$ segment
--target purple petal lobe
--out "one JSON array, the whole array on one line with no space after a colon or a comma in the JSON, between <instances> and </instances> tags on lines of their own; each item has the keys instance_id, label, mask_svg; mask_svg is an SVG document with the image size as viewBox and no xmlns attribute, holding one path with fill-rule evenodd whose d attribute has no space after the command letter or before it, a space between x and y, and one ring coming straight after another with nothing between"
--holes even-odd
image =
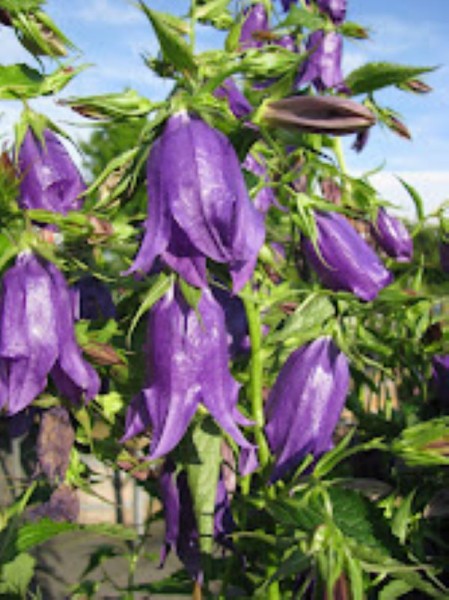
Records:
<instances>
[{"instance_id":1,"label":"purple petal lobe","mask_svg":"<svg viewBox=\"0 0 449 600\"><path fill-rule=\"evenodd\" d=\"M320 91L331 88L339 87L343 80L343 76L341 68L342 52L342 39L341 35L334 31L326 32L322 30L317 30L310 35L308 40L306 50L312 52L304 64L302 71L297 82L298 86L300 86L311 83Z\"/></svg>"},{"instance_id":2,"label":"purple petal lobe","mask_svg":"<svg viewBox=\"0 0 449 600\"><path fill-rule=\"evenodd\" d=\"M268 16L264 5L260 3L256 3L244 10L244 21L241 29L240 38L240 45L242 49L253 48L257 48L262 46L265 43L257 37L257 32L264 32L268 31Z\"/></svg>"}]
</instances>

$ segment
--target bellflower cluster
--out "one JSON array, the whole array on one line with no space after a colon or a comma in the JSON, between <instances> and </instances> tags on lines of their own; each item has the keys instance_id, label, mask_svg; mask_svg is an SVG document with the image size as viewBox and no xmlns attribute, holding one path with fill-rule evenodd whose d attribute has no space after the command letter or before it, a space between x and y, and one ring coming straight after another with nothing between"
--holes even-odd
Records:
<instances>
[{"instance_id":1,"label":"bellflower cluster","mask_svg":"<svg viewBox=\"0 0 449 600\"><path fill-rule=\"evenodd\" d=\"M371 229L374 237L377 242L387 255L399 262L410 262L413 255L413 243L409 233L403 222L396 218L389 215L385 209L380 208L378 212L376 223Z\"/></svg>"},{"instance_id":2,"label":"bellflower cluster","mask_svg":"<svg viewBox=\"0 0 449 600\"><path fill-rule=\"evenodd\" d=\"M316 458L331 448L333 432L340 416L349 389L349 370L347 358L335 345L330 337L321 337L294 351L283 366L271 391L266 406L266 423L265 431L271 449L276 458L276 465L271 480L277 480L299 465L309 452Z\"/></svg>"},{"instance_id":3,"label":"bellflower cluster","mask_svg":"<svg viewBox=\"0 0 449 600\"><path fill-rule=\"evenodd\" d=\"M200 403L204 405L216 421L234 440L242 449L240 468L243 473L252 467L255 448L243 436L238 426L251 424L237 409L239 386L230 373L228 367L228 354L225 323L223 311L208 289L204 290L196 311L188 305L177 288L173 287L154 307L149 314L147 342L147 384L140 394L133 399L127 413L124 441L142 432L151 426L152 437L149 459L156 459L169 453L179 442L184 435Z\"/></svg>"},{"instance_id":4,"label":"bellflower cluster","mask_svg":"<svg viewBox=\"0 0 449 600\"><path fill-rule=\"evenodd\" d=\"M347 291L351 292L361 299L367 301L373 300L381 290L392 282L393 276L384 266L376 254L344 217L334 212L325 213L316 212L316 223L318 231L317 250L309 239L303 240L303 249L308 260L318 275L324 285L335 291Z\"/></svg>"},{"instance_id":5,"label":"bellflower cluster","mask_svg":"<svg viewBox=\"0 0 449 600\"><path fill-rule=\"evenodd\" d=\"M0 304L0 406L9 415L14 415L29 405L46 387L49 374L61 394L73 402L92 399L99 391L99 379L94 369L84 361L75 338L73 316L70 294L66 281L60 271L52 264L40 259L30 252L24 252L18 256L14 266L7 271L3 277Z\"/></svg>"},{"instance_id":6,"label":"bellflower cluster","mask_svg":"<svg viewBox=\"0 0 449 600\"><path fill-rule=\"evenodd\" d=\"M67 151L54 133L46 128L43 133L43 141L39 140L29 128L19 151L19 169L21 178L20 193L18 201L21 208L28 209L43 209L64 214L72 210L79 210L82 205L81 195L86 189L85 185L78 170L74 164Z\"/></svg>"},{"instance_id":7,"label":"bellflower cluster","mask_svg":"<svg viewBox=\"0 0 449 600\"><path fill-rule=\"evenodd\" d=\"M150 215L146 223L146 232L138 254L129 272L148 272L158 256L170 267L191 284L198 287L207 287L206 257L229 266L235 291L240 290L252 275L265 235L263 217L250 201L236 153L228 139L199 118L180 111L169 119L162 134L152 146L147 166L147 172Z\"/></svg>"}]
</instances>

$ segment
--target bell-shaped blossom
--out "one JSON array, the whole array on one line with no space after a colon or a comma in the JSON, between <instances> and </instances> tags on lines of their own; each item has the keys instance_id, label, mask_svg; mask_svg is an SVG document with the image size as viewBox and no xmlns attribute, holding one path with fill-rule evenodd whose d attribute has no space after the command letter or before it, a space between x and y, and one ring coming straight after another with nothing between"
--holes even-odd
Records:
<instances>
[{"instance_id":1,"label":"bell-shaped blossom","mask_svg":"<svg viewBox=\"0 0 449 600\"><path fill-rule=\"evenodd\" d=\"M147 167L149 202L149 217L146 224L146 233L137 256L129 272L148 272L158 256L192 285L200 287L206 287L206 258L229 265L235 291L240 290L252 275L265 235L263 217L252 204L249 198L237 156L229 140L222 134L197 117L181 112L170 117L161 136L154 144L151 150Z\"/></svg>"},{"instance_id":2,"label":"bell-shaped blossom","mask_svg":"<svg viewBox=\"0 0 449 600\"><path fill-rule=\"evenodd\" d=\"M254 446L245 439L238 426L252 424L237 409L239 386L230 374L228 366L228 353L224 314L222 309L208 289L204 290L196 311L188 306L178 289L174 287L152 308L149 316L146 353L148 378L146 387L133 400L126 415L126 429L124 441L151 427L152 437L149 459L162 457L174 449L184 435L201 401L215 420L234 440L242 448L241 469L245 470L245 463L254 450Z\"/></svg>"},{"instance_id":3,"label":"bell-shaped blossom","mask_svg":"<svg viewBox=\"0 0 449 600\"><path fill-rule=\"evenodd\" d=\"M61 394L73 402L90 399L98 393L99 379L94 369L83 359L75 338L73 313L69 289L61 272L53 265L39 258L30 252L24 252L18 256L14 266L7 271L3 277L0 304L0 408L4 408L9 415L14 415L26 407L45 389L49 373Z\"/></svg>"},{"instance_id":4,"label":"bell-shaped blossom","mask_svg":"<svg viewBox=\"0 0 449 600\"><path fill-rule=\"evenodd\" d=\"M413 255L413 243L410 235L407 229L401 220L391 216L385 209L380 208L378 212L376 223L371 229L375 239L384 252L389 256L399 262L410 262Z\"/></svg>"},{"instance_id":5,"label":"bell-shaped blossom","mask_svg":"<svg viewBox=\"0 0 449 600\"><path fill-rule=\"evenodd\" d=\"M276 458L276 464L271 479L276 480L298 466L308 453L317 458L332 447L332 436L340 416L349 389L349 370L347 358L335 345L330 337L321 337L305 345L292 353L282 368L268 398L266 406L266 424L265 431L271 449Z\"/></svg>"},{"instance_id":6,"label":"bell-shaped blossom","mask_svg":"<svg viewBox=\"0 0 449 600\"><path fill-rule=\"evenodd\" d=\"M86 187L77 168L63 145L52 131L47 129L43 133L43 141L39 140L29 128L19 151L19 168L21 180L19 197L18 201L21 208L28 209L43 209L64 214L72 210L80 210L82 203L81 194L85 191Z\"/></svg>"},{"instance_id":7,"label":"bell-shaped blossom","mask_svg":"<svg viewBox=\"0 0 449 600\"><path fill-rule=\"evenodd\" d=\"M261 3L255 3L248 7L244 12L244 19L240 34L239 42L242 49L253 48L258 48L263 46L265 42L258 35L259 32L265 32L269 31L268 16L265 6Z\"/></svg>"},{"instance_id":8,"label":"bell-shaped blossom","mask_svg":"<svg viewBox=\"0 0 449 600\"><path fill-rule=\"evenodd\" d=\"M334 212L325 213L316 212L316 222L318 234L316 250L311 240L307 239L303 241L303 249L308 260L318 275L324 285L335 291L347 291L351 292L361 299L367 301L373 300L381 290L392 282L393 276L384 266L374 251L355 230L344 217Z\"/></svg>"},{"instance_id":9,"label":"bell-shaped blossom","mask_svg":"<svg viewBox=\"0 0 449 600\"><path fill-rule=\"evenodd\" d=\"M219 98L224 98L228 101L229 107L231 111L237 119L240 119L252 112L253 108L248 100L240 90L235 82L232 78L228 78L215 90L214 95Z\"/></svg>"},{"instance_id":10,"label":"bell-shaped blossom","mask_svg":"<svg viewBox=\"0 0 449 600\"><path fill-rule=\"evenodd\" d=\"M72 288L73 297L74 313L76 319L99 320L103 320L114 319L116 315L116 309L110 291L106 285L94 277L90 276L86 276L77 281Z\"/></svg>"},{"instance_id":11,"label":"bell-shaped blossom","mask_svg":"<svg viewBox=\"0 0 449 600\"><path fill-rule=\"evenodd\" d=\"M310 35L307 42L306 48L311 54L306 60L297 81L297 85L300 86L311 83L315 86L317 90L322 91L327 89L339 87L343 81L343 76L341 67L342 55L342 38L340 34L334 31L326 32L322 30L317 30Z\"/></svg>"},{"instance_id":12,"label":"bell-shaped blossom","mask_svg":"<svg viewBox=\"0 0 449 600\"><path fill-rule=\"evenodd\" d=\"M176 475L174 464L168 459L164 465L162 473L159 479L159 486L164 513L165 527L164 543L161 553L161 564L163 566L169 553L174 547L178 556L193 579L201 580L202 576L199 542L199 535L193 507L193 503L188 483L186 471L182 471ZM214 539L223 546L229 546L228 537L234 527L228 495L222 477L217 484L214 515Z\"/></svg>"}]
</instances>

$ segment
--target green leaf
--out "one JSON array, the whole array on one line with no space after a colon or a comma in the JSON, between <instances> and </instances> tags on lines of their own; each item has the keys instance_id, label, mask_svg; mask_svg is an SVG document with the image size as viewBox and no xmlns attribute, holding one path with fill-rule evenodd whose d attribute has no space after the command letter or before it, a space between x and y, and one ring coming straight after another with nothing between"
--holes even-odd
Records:
<instances>
[{"instance_id":1,"label":"green leaf","mask_svg":"<svg viewBox=\"0 0 449 600\"><path fill-rule=\"evenodd\" d=\"M188 284L183 278L179 278L178 282L182 294L184 298L187 303L192 309L196 310L200 301L202 293L202 288L197 288Z\"/></svg>"},{"instance_id":2,"label":"green leaf","mask_svg":"<svg viewBox=\"0 0 449 600\"><path fill-rule=\"evenodd\" d=\"M401 544L405 543L412 515L412 504L415 494L415 489L403 499L399 507L395 513L392 522L392 530L394 534L400 540Z\"/></svg>"},{"instance_id":3,"label":"green leaf","mask_svg":"<svg viewBox=\"0 0 449 600\"><path fill-rule=\"evenodd\" d=\"M0 581L0 594L10 595L17 595L25 599L28 587L34 574L35 563L35 559L27 553L20 553L14 560L3 565L1 570Z\"/></svg>"},{"instance_id":4,"label":"green leaf","mask_svg":"<svg viewBox=\"0 0 449 600\"><path fill-rule=\"evenodd\" d=\"M135 90L129 89L121 93L107 94L95 96L69 98L61 101L61 104L71 107L75 111L87 117L95 119L107 119L136 118L145 116L159 105L141 96Z\"/></svg>"},{"instance_id":5,"label":"green leaf","mask_svg":"<svg viewBox=\"0 0 449 600\"><path fill-rule=\"evenodd\" d=\"M200 548L203 553L210 554L212 550L212 546L214 527L214 515L215 503L221 458L220 450L221 446L221 434L219 428L210 417L206 417L192 429L186 464L189 486L192 497L197 524L200 536Z\"/></svg>"},{"instance_id":6,"label":"green leaf","mask_svg":"<svg viewBox=\"0 0 449 600\"><path fill-rule=\"evenodd\" d=\"M399 455L404 460L406 464L413 466L430 467L440 465L449 465L449 417L436 418L410 427L404 430L398 438L392 442L391 448L394 453Z\"/></svg>"},{"instance_id":7,"label":"green leaf","mask_svg":"<svg viewBox=\"0 0 449 600\"><path fill-rule=\"evenodd\" d=\"M398 64L382 62L374 63L368 63L350 73L345 81L346 84L351 91L351 95L357 95L363 93L369 93L388 86L400 84L410 79L434 70L436 67L415 67Z\"/></svg>"},{"instance_id":8,"label":"green leaf","mask_svg":"<svg viewBox=\"0 0 449 600\"><path fill-rule=\"evenodd\" d=\"M390 581L387 585L383 587L378 596L378 600L395 600L402 597L407 593L412 590L413 590L413 586L408 583L404 581L398 580L393 580L395 581Z\"/></svg>"},{"instance_id":9,"label":"green leaf","mask_svg":"<svg viewBox=\"0 0 449 600\"><path fill-rule=\"evenodd\" d=\"M169 15L149 9L144 2L140 0L139 5L150 21L158 38L164 59L172 64L179 70L183 71L185 70L191 73L195 72L196 68L194 57L187 43L180 35L173 26L173 21Z\"/></svg>"},{"instance_id":10,"label":"green leaf","mask_svg":"<svg viewBox=\"0 0 449 600\"><path fill-rule=\"evenodd\" d=\"M161 272L156 278L152 280L151 284L147 293L134 316L127 334L127 342L130 346L132 335L138 323L144 314L160 299L161 299L170 288L173 282L173 277Z\"/></svg>"},{"instance_id":11,"label":"green leaf","mask_svg":"<svg viewBox=\"0 0 449 600\"><path fill-rule=\"evenodd\" d=\"M73 77L84 69L84 66L74 69L67 67L61 67L49 75L43 75L38 71L25 64L19 64L4 66L0 66L0 99L5 100L27 99L45 95L53 94L61 90L70 82Z\"/></svg>"},{"instance_id":12,"label":"green leaf","mask_svg":"<svg viewBox=\"0 0 449 600\"><path fill-rule=\"evenodd\" d=\"M269 338L269 343L277 343L297 334L306 335L308 331L314 330L318 327L320 327L329 319L335 315L335 310L333 305L327 297L316 294L311 294L295 311L294 313L287 318L284 325L281 330L273 333Z\"/></svg>"},{"instance_id":13,"label":"green leaf","mask_svg":"<svg viewBox=\"0 0 449 600\"><path fill-rule=\"evenodd\" d=\"M323 28L326 24L326 19L322 16L315 14L309 10L293 5L290 10L285 20L281 22L278 26L280 28L295 26L304 27L312 31Z\"/></svg>"},{"instance_id":14,"label":"green leaf","mask_svg":"<svg viewBox=\"0 0 449 600\"><path fill-rule=\"evenodd\" d=\"M400 177L397 178L410 196L415 206L416 215L419 222L423 221L425 217L424 202L422 198L416 189Z\"/></svg>"},{"instance_id":15,"label":"green leaf","mask_svg":"<svg viewBox=\"0 0 449 600\"><path fill-rule=\"evenodd\" d=\"M230 12L226 9L229 3L229 0L211 0L204 3L197 3L195 13L196 18L201 22L208 23L219 29L223 29L226 30L233 25L234 19Z\"/></svg>"}]
</instances>

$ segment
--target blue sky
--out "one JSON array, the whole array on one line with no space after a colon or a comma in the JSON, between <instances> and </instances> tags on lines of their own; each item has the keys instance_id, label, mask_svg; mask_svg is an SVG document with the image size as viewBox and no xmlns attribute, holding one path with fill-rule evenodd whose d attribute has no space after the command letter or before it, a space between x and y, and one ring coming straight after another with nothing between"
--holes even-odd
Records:
<instances>
[{"instance_id":1,"label":"blue sky","mask_svg":"<svg viewBox=\"0 0 449 600\"><path fill-rule=\"evenodd\" d=\"M373 130L367 149L359 156L348 150L347 156L350 169L355 173L383 165L385 171L374 180L385 198L399 205L407 214L412 214L412 209L393 174L400 174L421 191L429 211L449 196L448 140L449 130L449 0L348 0L348 19L359 22L370 29L370 39L366 41L346 41L344 68L346 73L368 61L385 61L416 65L440 66L437 71L427 76L426 80L434 89L433 93L421 96L391 89L378 95L381 103L399 111L413 135L413 142L407 142L378 127ZM78 61L93 64L64 91L63 96L96 94L130 87L153 99L162 99L170 86L155 78L142 63L141 53L157 53L157 44L145 17L127 0L47 0L47 11L83 52ZM0 44L3 62L32 61L7 28L0 27ZM35 108L50 115L63 127L78 120L71 112L56 105L54 99L42 99L32 104ZM15 102L0 102L0 128L8 134L20 108ZM186 5L185 1L146 0L153 9L182 12ZM200 50L216 44L218 40L204 30L198 39ZM75 129L68 125L73 137L88 137L89 129Z\"/></svg>"}]
</instances>

